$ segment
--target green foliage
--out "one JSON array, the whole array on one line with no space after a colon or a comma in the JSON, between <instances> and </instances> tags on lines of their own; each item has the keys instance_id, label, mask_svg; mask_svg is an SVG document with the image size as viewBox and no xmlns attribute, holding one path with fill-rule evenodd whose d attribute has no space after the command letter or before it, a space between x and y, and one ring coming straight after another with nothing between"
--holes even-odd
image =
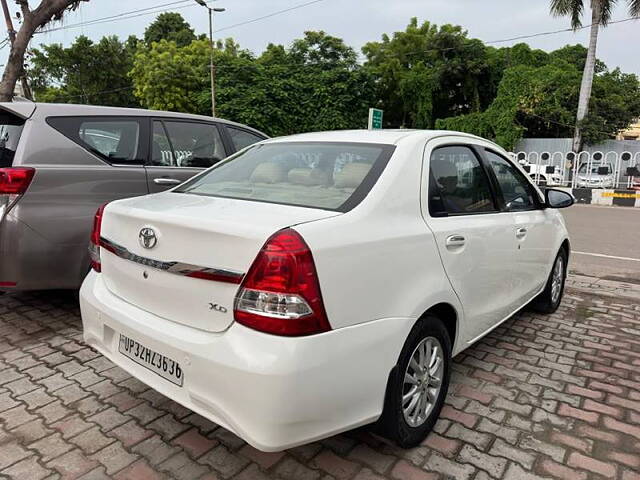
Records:
<instances>
[{"instance_id":1,"label":"green foliage","mask_svg":"<svg viewBox=\"0 0 640 480\"><path fill-rule=\"evenodd\" d=\"M145 31L144 36L145 43L150 46L153 42L159 42L163 40L175 42L179 47L187 46L196 39L195 32L179 13L171 12L167 12L159 14L154 22L149 25Z\"/></svg>"},{"instance_id":2,"label":"green foliage","mask_svg":"<svg viewBox=\"0 0 640 480\"><path fill-rule=\"evenodd\" d=\"M529 138L559 138L572 136L575 123L575 115L582 73L580 55L575 55L577 49L567 47L549 55L550 62L540 66L518 65L505 70L496 98L486 111L478 115L468 115L438 120L438 128L461 130L493 139L507 149L512 148L518 140L525 135ZM584 139L587 144L593 144L613 136L640 115L640 85L636 76L615 71L611 72L605 71L594 78L594 94L591 101L590 112L582 125Z\"/></svg>"},{"instance_id":3,"label":"green foliage","mask_svg":"<svg viewBox=\"0 0 640 480\"><path fill-rule=\"evenodd\" d=\"M381 42L370 42L364 46L363 51L368 59L364 66L378 79L378 97L384 99L385 121L389 126L404 126L414 128L432 128L437 118L478 111L487 106L495 93L484 85L491 85L491 73L486 47L479 40L467 38L467 33L460 26L444 25L440 27L429 22L418 25L417 19L413 18L405 31L394 33L393 37L384 34Z\"/></svg>"},{"instance_id":4,"label":"green foliage","mask_svg":"<svg viewBox=\"0 0 640 480\"><path fill-rule=\"evenodd\" d=\"M336 37L321 31L307 32L288 47L271 44L257 57L230 39L218 40L215 48L217 115L250 125L274 136L307 131L360 128L365 127L369 106L385 109L385 127L443 128L468 132L492 139L510 149L521 137L570 137L573 133L581 78L588 50L581 45L570 45L549 53L521 43L505 48L488 47L458 26L419 23L414 17L405 30L367 44L363 49L367 60L360 65L356 51ZM210 114L210 46L206 39L197 37L179 14L161 14L146 31L144 43L131 36L124 44L115 37L106 37L96 43L81 35L68 49L54 43L34 50L30 62L29 75L38 100L129 106L139 105L153 109ZM581 124L587 144L608 138L640 116L640 86L637 76L608 70L605 64L597 60L589 115Z\"/></svg>"},{"instance_id":5,"label":"green foliage","mask_svg":"<svg viewBox=\"0 0 640 480\"><path fill-rule=\"evenodd\" d=\"M97 44L85 36L79 36L71 46L65 48L60 44L43 45L40 49L32 49L28 74L37 100L47 102L93 104L130 107L138 105L132 91L132 85L128 75L133 65L133 56L138 40L131 36L124 44L115 36L103 37Z\"/></svg>"},{"instance_id":6,"label":"green foliage","mask_svg":"<svg viewBox=\"0 0 640 480\"><path fill-rule=\"evenodd\" d=\"M295 41L289 50L281 46L269 45L261 57L255 58L248 52L242 50L230 39L215 50L217 114L222 117L250 125L272 135L282 135L305 131L362 128L366 125L368 107L374 102L374 79L361 67L357 65L355 51L336 38L321 32L306 32L304 38ZM162 41L138 52L131 75L141 104L148 108L192 112L208 115L210 111L209 65L209 47L206 41L197 40L182 48L172 42Z\"/></svg>"}]
</instances>

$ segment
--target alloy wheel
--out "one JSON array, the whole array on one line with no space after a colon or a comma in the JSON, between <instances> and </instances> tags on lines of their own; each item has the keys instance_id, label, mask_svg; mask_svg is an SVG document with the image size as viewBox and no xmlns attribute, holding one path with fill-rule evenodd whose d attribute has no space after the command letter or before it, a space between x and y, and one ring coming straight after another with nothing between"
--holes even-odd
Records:
<instances>
[{"instance_id":1,"label":"alloy wheel","mask_svg":"<svg viewBox=\"0 0 640 480\"><path fill-rule=\"evenodd\" d=\"M417 345L412 354L404 375L402 394L402 407L404 419L410 427L418 427L424 424L433 410L441 391L445 361L443 348L439 340L434 337L426 337Z\"/></svg>"}]
</instances>

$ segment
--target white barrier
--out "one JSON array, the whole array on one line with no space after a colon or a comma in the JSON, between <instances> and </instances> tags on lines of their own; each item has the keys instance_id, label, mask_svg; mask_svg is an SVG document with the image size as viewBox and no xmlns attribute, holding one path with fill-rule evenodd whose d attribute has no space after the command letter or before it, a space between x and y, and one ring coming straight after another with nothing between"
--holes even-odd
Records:
<instances>
[{"instance_id":1,"label":"white barrier","mask_svg":"<svg viewBox=\"0 0 640 480\"><path fill-rule=\"evenodd\" d=\"M520 151L509 154L519 162L535 182L540 185L559 186L574 188L598 188L627 189L632 187L640 178L640 152L633 153L626 151L621 153L613 151L604 152L600 151L591 152L583 151L576 155L572 152L553 152Z\"/></svg>"}]
</instances>

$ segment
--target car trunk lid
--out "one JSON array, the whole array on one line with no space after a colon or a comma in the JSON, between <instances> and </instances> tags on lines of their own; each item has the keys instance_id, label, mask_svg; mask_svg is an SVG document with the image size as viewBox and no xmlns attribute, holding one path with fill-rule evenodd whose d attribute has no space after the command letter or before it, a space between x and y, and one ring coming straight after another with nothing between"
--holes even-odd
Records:
<instances>
[{"instance_id":1,"label":"car trunk lid","mask_svg":"<svg viewBox=\"0 0 640 480\"><path fill-rule=\"evenodd\" d=\"M139 308L175 322L211 332L224 331L233 321L233 304L242 276L246 273L265 241L275 232L286 227L339 215L332 211L169 192L117 202L108 206L103 219L101 235L105 244L101 249L102 275L107 288L114 294ZM155 241L144 242L155 234Z\"/></svg>"}]
</instances>

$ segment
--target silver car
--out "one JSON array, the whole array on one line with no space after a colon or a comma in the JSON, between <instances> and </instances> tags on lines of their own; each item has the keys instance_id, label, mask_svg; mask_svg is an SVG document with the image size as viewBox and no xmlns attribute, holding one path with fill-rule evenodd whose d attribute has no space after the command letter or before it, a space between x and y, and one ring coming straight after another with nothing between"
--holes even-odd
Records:
<instances>
[{"instance_id":1,"label":"silver car","mask_svg":"<svg viewBox=\"0 0 640 480\"><path fill-rule=\"evenodd\" d=\"M124 108L15 102L0 104L0 290L78 289L90 266L87 244L95 211L102 204L117 199L155 193L177 185L238 150L268 137L262 133L243 125L208 117L185 114Z\"/></svg>"}]
</instances>

